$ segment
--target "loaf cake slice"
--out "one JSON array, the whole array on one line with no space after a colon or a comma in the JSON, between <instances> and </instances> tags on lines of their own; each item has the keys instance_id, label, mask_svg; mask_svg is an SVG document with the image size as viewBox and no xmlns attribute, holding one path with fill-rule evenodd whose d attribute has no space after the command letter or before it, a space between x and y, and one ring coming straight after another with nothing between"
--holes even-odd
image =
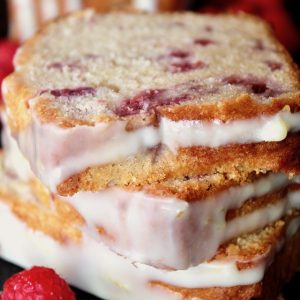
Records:
<instances>
[{"instance_id":1,"label":"loaf cake slice","mask_svg":"<svg viewBox=\"0 0 300 300\"><path fill-rule=\"evenodd\" d=\"M148 299L183 299L220 300L226 299L248 300L253 298L257 299L272 300L278 295L283 284L289 279L299 266L300 262L299 244L300 240L299 228L300 224L299 212L297 208L289 210L285 216L262 229L252 233L243 235L220 247L212 259L197 266L184 270L172 270L160 269L136 262L127 257L116 254L81 227L85 221L71 205L43 193L37 185L25 183L11 177L4 179L2 174L0 193L0 226L9 230L0 230L1 257L24 267L29 267L33 265L44 265L54 268L71 283L80 288L104 299L138 300L144 297ZM294 195L299 209L299 187L294 186Z\"/></svg>"},{"instance_id":2,"label":"loaf cake slice","mask_svg":"<svg viewBox=\"0 0 300 300\"><path fill-rule=\"evenodd\" d=\"M295 150L299 134L292 134L299 129L299 73L288 54L274 38L268 26L258 19L245 15L204 16L190 13L149 15L124 13L96 14L91 11L83 11L54 22L42 30L19 50L15 59L16 72L6 79L2 88L8 112L8 123L23 152L30 162L33 170L51 190L67 195L82 190L98 190L113 185L145 184L189 175L188 161L192 159L197 162L193 175L197 176L216 172L231 173L236 177L242 173L276 171L296 172ZM257 164L256 147L269 151L273 146L280 156L265 157L262 165ZM104 169L112 174L119 173L118 177L102 176ZM227 151L227 146L234 155L222 158L223 153ZM249 159L237 159L249 153L253 155ZM132 169L141 170L137 176L132 176ZM289 155L283 158L285 149Z\"/></svg>"}]
</instances>

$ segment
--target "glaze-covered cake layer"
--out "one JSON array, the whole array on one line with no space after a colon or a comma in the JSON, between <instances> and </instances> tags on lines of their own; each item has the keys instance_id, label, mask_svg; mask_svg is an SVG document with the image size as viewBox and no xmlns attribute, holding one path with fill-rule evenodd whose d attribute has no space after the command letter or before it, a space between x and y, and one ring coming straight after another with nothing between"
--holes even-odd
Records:
<instances>
[{"instance_id":1,"label":"glaze-covered cake layer","mask_svg":"<svg viewBox=\"0 0 300 300\"><path fill-rule=\"evenodd\" d=\"M201 299L217 299L221 294L222 300L229 300L233 298L239 300L246 300L252 297L258 297L263 300L274 299L281 286L295 271L299 263L299 253L297 245L299 241L299 218L295 218L288 222L280 221L256 234L243 236L220 252L218 257L212 261L183 271L169 271L157 269L146 265L135 263L124 257L117 255L87 234L83 234L80 243L69 240L63 244L37 230L33 230L15 215L6 204L0 203L0 227L8 227L10 231L0 230L1 257L24 267L29 267L33 265L44 265L54 268L72 284L102 298L111 299L138 300L145 296L149 300L163 299L174 300ZM276 258L277 254L282 248L282 242L287 238L286 245ZM274 282L280 282L277 286L269 286L268 281ZM6 200L1 195L1 202ZM273 265L274 255L276 260Z\"/></svg>"},{"instance_id":2,"label":"glaze-covered cake layer","mask_svg":"<svg viewBox=\"0 0 300 300\"><path fill-rule=\"evenodd\" d=\"M221 245L243 234L260 229L284 216L289 210L298 208L298 201L296 196L290 201L287 192L288 187L295 182L298 178L291 180L284 174L271 174L260 177L247 178L244 183L234 182L216 175L192 179L181 182L172 181L153 186L144 186L142 190L131 190L112 187L100 192L80 192L68 197L52 196L55 205L65 203L69 207L75 209L80 217L76 216L75 223L83 219L84 223L80 226L84 232L87 232L100 242L105 244L113 251L135 261L169 269L185 269L211 259ZM4 134L5 148L4 163L6 176L2 178L2 190L5 186L13 188L18 196L30 194L30 187L26 188L26 184L30 184L36 195L44 194L43 198L51 197L49 192L39 184L19 150L17 145L5 127ZM66 218L63 214L60 218Z\"/></svg>"}]
</instances>

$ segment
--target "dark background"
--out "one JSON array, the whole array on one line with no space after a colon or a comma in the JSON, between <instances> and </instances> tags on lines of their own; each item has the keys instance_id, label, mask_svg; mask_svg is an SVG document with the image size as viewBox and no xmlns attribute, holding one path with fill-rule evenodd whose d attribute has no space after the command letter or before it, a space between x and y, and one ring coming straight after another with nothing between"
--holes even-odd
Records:
<instances>
[{"instance_id":1,"label":"dark background","mask_svg":"<svg viewBox=\"0 0 300 300\"><path fill-rule=\"evenodd\" d=\"M254 13L266 19L272 23L278 38L282 41L290 52L296 62L300 65L300 0L247 0L214 0L212 1L194 1L189 8L195 11L200 11L217 12L223 10L244 10L248 12ZM300 273L298 273L285 288L283 294L286 300L300 300ZM21 270L20 268L15 266L0 259L0 287L2 286L4 281L13 274ZM7 16L6 1L0 0L0 38L6 38L8 30L7 21ZM97 298L82 292L75 289L78 300L96 300Z\"/></svg>"}]
</instances>

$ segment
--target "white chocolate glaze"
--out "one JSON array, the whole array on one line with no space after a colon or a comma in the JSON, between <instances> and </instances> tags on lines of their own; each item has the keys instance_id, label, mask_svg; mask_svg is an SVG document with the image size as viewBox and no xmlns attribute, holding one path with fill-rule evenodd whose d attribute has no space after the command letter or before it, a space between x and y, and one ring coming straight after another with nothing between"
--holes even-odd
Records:
<instances>
[{"instance_id":1,"label":"white chocolate glaze","mask_svg":"<svg viewBox=\"0 0 300 300\"><path fill-rule=\"evenodd\" d=\"M19 179L25 182L34 177L34 175L31 170L29 163L19 149L17 142L11 137L10 131L6 123L6 116L2 112L1 116L3 129L2 127L2 144L5 151L3 162L5 170Z\"/></svg>"},{"instance_id":2,"label":"white chocolate glaze","mask_svg":"<svg viewBox=\"0 0 300 300\"><path fill-rule=\"evenodd\" d=\"M156 11L158 9L157 5L157 1L159 0L133 0L133 4L137 9L144 10L152 12Z\"/></svg>"},{"instance_id":3,"label":"white chocolate glaze","mask_svg":"<svg viewBox=\"0 0 300 300\"><path fill-rule=\"evenodd\" d=\"M230 122L225 124L216 121L211 123L196 121L182 121L174 122L162 117L159 127L148 126L132 131L126 131L126 123L122 121L107 123L99 123L94 126L78 126L70 128L61 128L53 124L42 124L34 115L32 125L18 134L17 139L21 150L29 161L34 172L52 192L56 192L56 186L69 177L86 169L87 167L116 162L125 158L142 152L159 144L164 144L175 152L178 147L203 146L214 147L235 143L239 144L266 141L283 141L289 131L298 131L300 127L300 113L293 114L288 111L282 111L273 116L256 118L248 120Z\"/></svg>"},{"instance_id":4,"label":"white chocolate glaze","mask_svg":"<svg viewBox=\"0 0 300 300\"><path fill-rule=\"evenodd\" d=\"M59 12L58 4L57 1L41 0L40 0L41 4L42 19L45 20L49 20L57 16Z\"/></svg>"},{"instance_id":5,"label":"white chocolate glaze","mask_svg":"<svg viewBox=\"0 0 300 300\"><path fill-rule=\"evenodd\" d=\"M80 192L70 197L60 197L72 204L86 220L87 226L82 229L106 244L115 252L129 257L133 260L165 268L180 269L185 269L211 258L221 244L241 234L258 229L282 217L290 207L300 208L298 191L295 191L289 195L289 199L283 199L274 205L269 205L264 209L258 210L243 217L238 217L226 223L226 215L229 210L241 207L246 200L271 193L291 183L285 174L272 174L255 182L242 186L233 187L212 197L191 202L169 197L162 197L152 196L143 192L131 192L115 188L111 188L97 193L87 192ZM9 142L4 144L6 152L4 158L6 168L12 173L17 175L22 180L27 180L33 176L25 160L7 131L3 132ZM100 227L102 234L97 233Z\"/></svg>"},{"instance_id":6,"label":"white chocolate glaze","mask_svg":"<svg viewBox=\"0 0 300 300\"><path fill-rule=\"evenodd\" d=\"M40 14L41 21L44 22L56 17L60 14L59 9L59 0L38 0L40 6L36 6L37 4L36 0L10 0L12 3L13 12L15 16L16 23L11 22L10 27L17 26L18 37L22 42L33 35L41 24L39 24L38 14ZM64 0L64 4L65 12L70 12L82 8L82 0ZM41 11L39 11L39 7L40 7Z\"/></svg>"},{"instance_id":7,"label":"white chocolate glaze","mask_svg":"<svg viewBox=\"0 0 300 300\"><path fill-rule=\"evenodd\" d=\"M294 190L290 191L288 195L289 201L291 207L294 208L300 209L300 190L295 190L293 191Z\"/></svg>"},{"instance_id":8,"label":"white chocolate glaze","mask_svg":"<svg viewBox=\"0 0 300 300\"><path fill-rule=\"evenodd\" d=\"M29 161L34 172L52 191L56 192L56 186L66 178L83 170L90 166L121 160L125 157L138 153L159 144L159 138L157 131L154 127L145 127L135 131L129 132L125 130L126 123L121 121L110 123L100 123L95 126L78 126L68 129L64 129L51 124L40 124L35 117L31 127L21 133L17 137L18 143L21 150Z\"/></svg>"},{"instance_id":9,"label":"white chocolate glaze","mask_svg":"<svg viewBox=\"0 0 300 300\"><path fill-rule=\"evenodd\" d=\"M232 187L225 191L209 198L191 202L169 197L160 197L148 195L143 192L128 192L121 189L113 188L99 192L80 192L70 197L60 197L75 207L78 212L84 217L87 223L82 229L106 244L114 251L135 261L150 264L161 268L182 269L197 265L213 257L220 246L225 242L242 234L259 229L281 218L286 212L289 207L287 199L283 198L275 204L269 204L265 208L259 209L242 217L238 217L230 221L226 222L226 214L231 209L240 208L246 200L271 193L289 184L287 176L283 174L272 174L253 183L242 186ZM98 233L97 228L102 229L102 234Z\"/></svg>"},{"instance_id":10,"label":"white chocolate glaze","mask_svg":"<svg viewBox=\"0 0 300 300\"><path fill-rule=\"evenodd\" d=\"M178 147L189 147L198 145L212 147L217 147L228 144L239 144L260 142L267 141L281 141L285 139L289 131L298 131L300 128L300 113L293 114L288 111L282 111L272 116L264 116L249 120L241 120L229 122L225 124L217 120L211 123L209 123L198 121L181 121L177 122L164 118L161 121L163 141L168 147L174 150Z\"/></svg>"},{"instance_id":11,"label":"white chocolate glaze","mask_svg":"<svg viewBox=\"0 0 300 300\"><path fill-rule=\"evenodd\" d=\"M13 215L6 205L0 203L0 254L2 258L25 267L36 265L45 265L53 268L74 285L104 299L133 300L139 300L143 299L152 300L162 299L167 300L181 300L181 296L159 287L150 286L149 281L159 281L181 287L194 288L220 286L227 287L239 285L247 285L259 282L263 277L269 256L264 253L259 257L255 257L258 262L255 267L239 271L234 261L229 260L204 263L184 271L165 271L141 264L133 264L130 260L116 254L87 235L83 236L81 245L74 245L70 243L62 245L42 233L32 231Z\"/></svg>"},{"instance_id":12,"label":"white chocolate glaze","mask_svg":"<svg viewBox=\"0 0 300 300\"><path fill-rule=\"evenodd\" d=\"M300 217L298 217L291 220L291 221L288 225L286 232L287 239L288 238L292 237L296 232L297 232L300 227Z\"/></svg>"},{"instance_id":13,"label":"white chocolate glaze","mask_svg":"<svg viewBox=\"0 0 300 300\"><path fill-rule=\"evenodd\" d=\"M23 41L28 38L35 32L37 25L37 23L35 13L34 0L11 0L12 2L12 6L14 10L15 17L16 23L12 25L17 27L17 31L21 40L22 41Z\"/></svg>"}]
</instances>

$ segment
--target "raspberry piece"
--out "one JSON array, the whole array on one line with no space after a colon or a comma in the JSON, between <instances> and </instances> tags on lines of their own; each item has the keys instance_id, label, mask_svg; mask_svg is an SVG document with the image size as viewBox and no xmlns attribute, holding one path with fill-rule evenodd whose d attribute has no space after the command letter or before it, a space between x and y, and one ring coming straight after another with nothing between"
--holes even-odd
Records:
<instances>
[{"instance_id":1,"label":"raspberry piece","mask_svg":"<svg viewBox=\"0 0 300 300\"><path fill-rule=\"evenodd\" d=\"M251 77L247 78L243 78L238 76L232 75L234 76L230 76L224 79L224 83L225 82L232 85L239 85L244 86L253 93L258 94L262 94L266 92L267 88L267 87L266 83L262 81L257 78Z\"/></svg>"},{"instance_id":2,"label":"raspberry piece","mask_svg":"<svg viewBox=\"0 0 300 300\"><path fill-rule=\"evenodd\" d=\"M5 282L1 300L14 300L18 299L27 300L41 299L46 300L76 300L75 295L66 282L62 278L57 275L53 269L42 267L34 267L32 268L21 272L14 275Z\"/></svg>"},{"instance_id":3,"label":"raspberry piece","mask_svg":"<svg viewBox=\"0 0 300 300\"><path fill-rule=\"evenodd\" d=\"M249 92L256 94L263 95L267 97L271 97L275 96L280 93L280 91L275 89L270 88L265 81L259 78L253 76L245 77L241 77L236 75L232 75L223 79L223 82L227 83L227 84L244 86Z\"/></svg>"},{"instance_id":4,"label":"raspberry piece","mask_svg":"<svg viewBox=\"0 0 300 300\"><path fill-rule=\"evenodd\" d=\"M255 42L254 48L255 50L259 50L261 51L265 50L265 47L263 41L259 40L261 39L256 39Z\"/></svg>"},{"instance_id":5,"label":"raspberry piece","mask_svg":"<svg viewBox=\"0 0 300 300\"><path fill-rule=\"evenodd\" d=\"M195 40L194 39L194 43L198 45L205 46L212 44L214 44L214 41L210 40L211 39L200 38Z\"/></svg>"},{"instance_id":6,"label":"raspberry piece","mask_svg":"<svg viewBox=\"0 0 300 300\"><path fill-rule=\"evenodd\" d=\"M177 49L175 49L171 51L169 55L172 57L180 58L184 59L182 58L187 58L190 54L189 52Z\"/></svg>"},{"instance_id":7,"label":"raspberry piece","mask_svg":"<svg viewBox=\"0 0 300 300\"><path fill-rule=\"evenodd\" d=\"M200 95L209 93L212 91L204 89L200 84L190 83L188 84L184 84L173 87L174 88L170 90L162 89L152 89L142 91L135 96L129 99L125 99L120 106L116 107L115 112L118 116L123 117L137 114L142 112L145 113L155 110L157 107L170 105L171 104L178 104L183 102L188 101Z\"/></svg>"},{"instance_id":8,"label":"raspberry piece","mask_svg":"<svg viewBox=\"0 0 300 300\"><path fill-rule=\"evenodd\" d=\"M48 68L51 69L56 69L62 71L64 67L69 68L67 69L73 70L77 69L79 70L83 68L83 66L79 64L81 63L75 61L75 62L66 63L58 62L52 63L48 65Z\"/></svg>"},{"instance_id":9,"label":"raspberry piece","mask_svg":"<svg viewBox=\"0 0 300 300\"><path fill-rule=\"evenodd\" d=\"M90 95L95 96L96 92L95 88L89 87L78 87L80 88L69 89L69 88L46 91L43 91L42 94L46 92L50 92L51 95L55 97L73 97Z\"/></svg>"},{"instance_id":10,"label":"raspberry piece","mask_svg":"<svg viewBox=\"0 0 300 300\"><path fill-rule=\"evenodd\" d=\"M213 32L213 30L212 26L206 25L204 28L205 31L209 32Z\"/></svg>"},{"instance_id":11,"label":"raspberry piece","mask_svg":"<svg viewBox=\"0 0 300 300\"><path fill-rule=\"evenodd\" d=\"M265 61L265 62L272 71L280 70L282 68L282 64L278 62L269 60Z\"/></svg>"},{"instance_id":12,"label":"raspberry piece","mask_svg":"<svg viewBox=\"0 0 300 300\"><path fill-rule=\"evenodd\" d=\"M173 73L188 72L197 69L201 69L205 67L206 65L204 62L200 61L193 63L186 61L183 61L179 62L175 62L169 65L168 70L169 71Z\"/></svg>"},{"instance_id":13,"label":"raspberry piece","mask_svg":"<svg viewBox=\"0 0 300 300\"><path fill-rule=\"evenodd\" d=\"M13 70L13 58L16 50L18 46L18 44L12 41L8 40L1 40L0 43L0 69L5 70L7 74L11 73Z\"/></svg>"},{"instance_id":14,"label":"raspberry piece","mask_svg":"<svg viewBox=\"0 0 300 300\"><path fill-rule=\"evenodd\" d=\"M167 99L161 98L161 96L164 91L163 89L158 89L154 90L146 90L141 92L132 98L124 101L123 102L120 106L116 108L115 113L120 116L127 116L137 114L143 111L148 112L160 104L165 105L170 103Z\"/></svg>"},{"instance_id":15,"label":"raspberry piece","mask_svg":"<svg viewBox=\"0 0 300 300\"><path fill-rule=\"evenodd\" d=\"M6 77L7 73L5 70L0 69L0 83L1 85L2 80Z\"/></svg>"}]
</instances>

